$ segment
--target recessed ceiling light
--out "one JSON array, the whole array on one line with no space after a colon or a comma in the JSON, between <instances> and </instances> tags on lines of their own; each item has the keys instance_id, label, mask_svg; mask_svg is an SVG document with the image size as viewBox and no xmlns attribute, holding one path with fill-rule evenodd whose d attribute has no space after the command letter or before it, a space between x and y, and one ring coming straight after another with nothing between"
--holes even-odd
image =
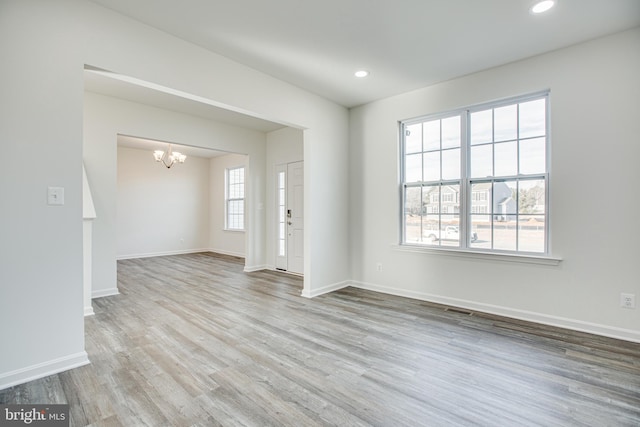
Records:
<instances>
[{"instance_id":1,"label":"recessed ceiling light","mask_svg":"<svg viewBox=\"0 0 640 427\"><path fill-rule=\"evenodd\" d=\"M536 1L530 9L531 13L535 14L539 14L547 11L553 7L557 1L553 0L543 0L541 1Z\"/></svg>"},{"instance_id":2,"label":"recessed ceiling light","mask_svg":"<svg viewBox=\"0 0 640 427\"><path fill-rule=\"evenodd\" d=\"M354 73L355 77L359 78L363 78L368 76L369 74L370 73L366 70L359 70Z\"/></svg>"}]
</instances>

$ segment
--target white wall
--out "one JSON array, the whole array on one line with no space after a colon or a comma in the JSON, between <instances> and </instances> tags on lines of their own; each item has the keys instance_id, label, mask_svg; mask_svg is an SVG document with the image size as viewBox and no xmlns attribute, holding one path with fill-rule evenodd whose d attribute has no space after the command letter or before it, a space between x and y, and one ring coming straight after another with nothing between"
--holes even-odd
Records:
<instances>
[{"instance_id":1,"label":"white wall","mask_svg":"<svg viewBox=\"0 0 640 427\"><path fill-rule=\"evenodd\" d=\"M0 387L86 362L83 333L82 264L83 64L114 71L200 96L264 118L304 129L306 212L313 212L306 225L305 289L308 293L349 279L348 224L342 217L347 201L348 110L329 101L84 0L3 0L0 4L0 54L2 58L0 144L10 160L0 171L0 189L5 209L0 210L0 290L0 333L4 338L0 361ZM124 117L121 127L112 121L98 122L84 135L92 139L95 152L87 155L87 174L92 187L100 182L108 184L102 190L115 201L116 175L115 134L125 128L134 129L133 120ZM98 238L101 211L110 214L102 218L101 233L114 226L115 214L94 192L97 218L94 224L94 239ZM47 186L64 186L66 205L52 208L45 204ZM264 186L258 183L264 172L258 169L251 179L254 199L264 201ZM116 258L115 243L103 243L94 256ZM110 283L116 271L107 265L94 265L94 280L101 271ZM247 259L264 260L260 245L247 246ZM248 225L258 228L265 221L260 212L252 212ZM147 124L144 134L153 137L153 127ZM155 121L155 128L166 129L162 121ZM91 162L108 166L92 170ZM321 265L332 264L330 272ZM106 157L97 158L102 149Z\"/></svg>"},{"instance_id":2,"label":"white wall","mask_svg":"<svg viewBox=\"0 0 640 427\"><path fill-rule=\"evenodd\" d=\"M0 144L6 160L0 170L0 192L2 199L0 213L0 335L3 339L0 355L0 388L33 376L38 376L87 362L83 338L82 213L81 110L68 106L80 106L82 101L82 71L75 63L80 42L72 34L79 29L74 21L66 22L66 31L58 31L59 24L66 21L65 12L52 6L44 15L35 2L4 2L0 2L0 56L3 62L0 83ZM47 206L47 189L50 185L65 188L65 204L61 206Z\"/></svg>"},{"instance_id":3,"label":"white wall","mask_svg":"<svg viewBox=\"0 0 640 427\"><path fill-rule=\"evenodd\" d=\"M210 221L209 244L210 250L214 252L243 257L245 253L245 243L246 233L243 231L235 231L225 230L225 179L226 169L245 166L245 177L249 174L249 160L246 155L231 154L217 157L210 159ZM245 202L245 210L249 207Z\"/></svg>"},{"instance_id":4,"label":"white wall","mask_svg":"<svg viewBox=\"0 0 640 427\"><path fill-rule=\"evenodd\" d=\"M121 259L209 251L241 257L245 257L245 232L225 230L225 172L227 168L243 166L247 168L246 173L250 174L248 156L239 154L227 154L209 159L189 156L186 162L168 169L154 161L150 151L119 146L117 150L118 164L117 187L117 219L115 232L117 236L117 258Z\"/></svg>"},{"instance_id":5,"label":"white wall","mask_svg":"<svg viewBox=\"0 0 640 427\"><path fill-rule=\"evenodd\" d=\"M209 208L210 194L209 171L209 159L191 156L182 164L178 164L169 169L154 161L151 151L118 146L117 151L118 164L117 177L117 217L115 233L117 237L117 255L118 259L206 251L209 247Z\"/></svg>"},{"instance_id":6,"label":"white wall","mask_svg":"<svg viewBox=\"0 0 640 427\"><path fill-rule=\"evenodd\" d=\"M116 284L116 257L133 255L119 250L116 236L122 237L134 231L120 230L117 223L118 213L116 209L118 197L117 174L117 135L122 134L227 151L236 151L249 154L256 159L255 167L249 168L249 177L255 184L247 187L248 206L255 206L264 201L265 161L266 137L264 133L144 105L86 91L84 101L84 155L87 174L92 188L97 214L93 229L94 252L93 297L117 293ZM264 219L258 211L248 212L248 225L252 231L247 236L250 241L251 252L245 249L247 267L264 265ZM169 252L177 249L166 240L146 248L157 252ZM198 247L208 248L209 227L205 227ZM171 168L170 173L182 166L188 166L189 158L186 163ZM156 167L161 172L165 171L153 161L150 167ZM172 237L178 241L188 236ZM208 209L208 198L205 206L203 212ZM146 250L139 254L147 254Z\"/></svg>"},{"instance_id":7,"label":"white wall","mask_svg":"<svg viewBox=\"0 0 640 427\"><path fill-rule=\"evenodd\" d=\"M145 211L155 212L162 208L164 200L155 202L151 200L168 185L172 185L172 175L163 173L163 167L158 171L156 166L147 152L118 147L118 258L136 257L140 255L188 252L205 250L242 257L245 257L245 232L225 230L225 174L227 169L243 166L249 171L249 156L238 154L229 154L212 158L209 162L209 203L207 207L209 214L209 221L207 225L193 226L191 230L209 230L206 244L201 233L196 242L184 242L177 247L178 235L188 235L194 233L172 231L172 240L162 239L161 244L150 247L151 241L145 243L147 250L137 242L145 235L154 240L148 233L152 233L156 226L146 225L147 231L142 230ZM303 132L290 127L266 134L266 176L261 180L266 181L266 202L260 210L265 210L267 268L272 268L274 264L275 235L274 231L275 217L275 192L274 171L276 165L303 160ZM192 173L194 182L202 179L201 166L198 162L198 174ZM138 182L144 176L149 187L157 187L155 191L151 188L141 188ZM138 245L138 249L124 250L122 242L127 242L132 246ZM120 171L126 171L134 177L123 177ZM182 165L180 169L191 167L190 161ZM185 205L188 199L182 194L184 201L175 205ZM126 190L137 182L139 188ZM138 156L132 156L130 152L138 152ZM128 236L119 236L125 232ZM174 167L168 171L178 170Z\"/></svg>"},{"instance_id":8,"label":"white wall","mask_svg":"<svg viewBox=\"0 0 640 427\"><path fill-rule=\"evenodd\" d=\"M619 293L626 292L640 296L640 281L635 267L640 255L637 239L637 215L640 205L634 186L640 179L638 136L640 132L640 28L369 104L351 111L351 203L350 207L352 275L356 285L382 291L640 341L640 311L619 308ZM399 242L398 121L545 89L550 89L551 129L550 224L552 255L564 258L559 266L545 266L399 251L394 246ZM383 272L376 271L376 262L383 262Z\"/></svg>"},{"instance_id":9,"label":"white wall","mask_svg":"<svg viewBox=\"0 0 640 427\"><path fill-rule=\"evenodd\" d=\"M305 186L305 262L304 295L308 296L336 287L348 280L350 267L348 215L345 208L348 204L348 189L345 183L348 177L348 138L349 114L345 108L323 98L212 53L194 45L86 1L56 1L56 10L65 10L68 22L84 22L83 33L73 35L88 43L81 60L86 64L148 81L205 98L232 109L304 130ZM263 212L255 211L250 221L263 221ZM252 245L247 245L247 258L257 258ZM67 27L58 24L56 31L67 32ZM326 262L333 266L329 269L324 267ZM260 183L254 182L253 189Z\"/></svg>"},{"instance_id":10,"label":"white wall","mask_svg":"<svg viewBox=\"0 0 640 427\"><path fill-rule=\"evenodd\" d=\"M277 199L275 175L276 173L275 166L304 160L303 159L303 132L299 130L291 128L284 128L267 134L267 144L266 169L267 173L266 188L266 198L265 211L266 219L266 233L267 243L266 252L267 266L271 269L275 269L276 258L277 208Z\"/></svg>"}]
</instances>

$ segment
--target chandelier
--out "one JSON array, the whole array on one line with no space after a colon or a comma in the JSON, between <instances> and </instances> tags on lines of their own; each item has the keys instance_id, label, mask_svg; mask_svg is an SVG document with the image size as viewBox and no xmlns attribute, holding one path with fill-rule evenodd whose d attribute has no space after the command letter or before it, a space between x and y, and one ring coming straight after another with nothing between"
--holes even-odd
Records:
<instances>
[{"instance_id":1,"label":"chandelier","mask_svg":"<svg viewBox=\"0 0 640 427\"><path fill-rule=\"evenodd\" d=\"M161 162L166 168L170 168L176 163L184 163L186 159L186 155L180 153L176 151L172 151L172 147L170 143L167 152L160 150L155 150L153 154L154 158L156 162Z\"/></svg>"}]
</instances>

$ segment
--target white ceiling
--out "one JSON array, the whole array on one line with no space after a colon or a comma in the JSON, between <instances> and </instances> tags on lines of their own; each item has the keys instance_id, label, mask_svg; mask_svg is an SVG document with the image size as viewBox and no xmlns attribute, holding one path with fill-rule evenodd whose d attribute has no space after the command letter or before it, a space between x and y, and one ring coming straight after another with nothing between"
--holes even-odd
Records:
<instances>
[{"instance_id":1,"label":"white ceiling","mask_svg":"<svg viewBox=\"0 0 640 427\"><path fill-rule=\"evenodd\" d=\"M284 0L91 0L97 3L241 63L349 107L419 88L640 25L640 0L562 0L547 14L535 16L528 12L531 0L327 0L318 1ZM372 72L367 79L355 79L352 74L361 67Z\"/></svg>"}]
</instances>

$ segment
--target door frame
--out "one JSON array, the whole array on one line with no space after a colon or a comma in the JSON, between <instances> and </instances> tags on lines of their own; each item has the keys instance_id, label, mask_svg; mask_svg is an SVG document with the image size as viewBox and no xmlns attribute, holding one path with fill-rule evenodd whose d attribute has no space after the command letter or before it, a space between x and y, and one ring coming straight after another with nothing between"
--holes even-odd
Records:
<instances>
[{"instance_id":1,"label":"door frame","mask_svg":"<svg viewBox=\"0 0 640 427\"><path fill-rule=\"evenodd\" d=\"M277 164L274 171L275 180L275 220L273 225L275 229L275 240L274 244L275 254L275 269L281 271L297 275L303 275L304 263L300 272L289 271L289 227L287 223L289 219L287 215L288 210L292 209L290 202L290 186L292 182L289 177L289 167L296 164L301 164L304 172L304 160ZM284 196L284 204L281 203L282 193ZM304 219L304 210L302 215ZM281 183L281 176L283 177Z\"/></svg>"}]
</instances>

